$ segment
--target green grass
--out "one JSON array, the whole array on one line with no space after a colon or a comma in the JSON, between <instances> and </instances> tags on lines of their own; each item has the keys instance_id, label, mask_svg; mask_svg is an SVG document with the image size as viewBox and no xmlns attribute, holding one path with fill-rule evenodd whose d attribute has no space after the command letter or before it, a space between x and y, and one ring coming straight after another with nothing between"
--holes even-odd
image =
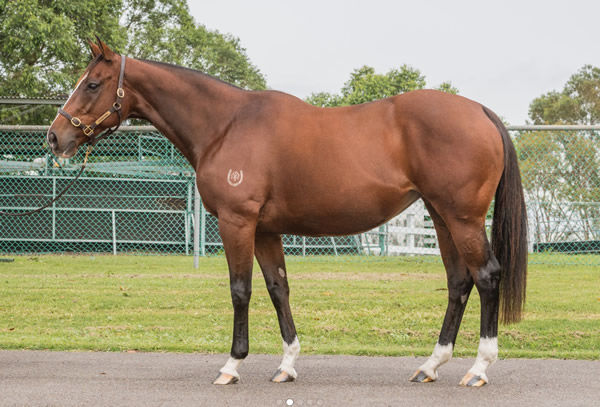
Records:
<instances>
[{"instance_id":1,"label":"green grass","mask_svg":"<svg viewBox=\"0 0 600 407\"><path fill-rule=\"evenodd\" d=\"M182 352L229 352L233 315L229 292L228 276L224 257L202 258L199 270L193 269L191 257L173 256L49 256L34 257L17 256L14 263L0 263L0 349L109 350L173 351ZM429 355L436 341L445 311L447 291L444 271L441 262L418 258L357 259L328 257L313 259L289 258L288 263L292 309L304 354L403 355ZM515 325L500 327L500 357L514 357L599 359L600 355L600 270L596 267L577 265L556 266L532 264L529 271L527 308L524 321ZM259 269L255 266L250 316L250 353L281 353L281 342L276 316ZM477 350L479 326L479 299L475 289L471 296L458 339L454 356L474 356Z\"/></svg>"}]
</instances>

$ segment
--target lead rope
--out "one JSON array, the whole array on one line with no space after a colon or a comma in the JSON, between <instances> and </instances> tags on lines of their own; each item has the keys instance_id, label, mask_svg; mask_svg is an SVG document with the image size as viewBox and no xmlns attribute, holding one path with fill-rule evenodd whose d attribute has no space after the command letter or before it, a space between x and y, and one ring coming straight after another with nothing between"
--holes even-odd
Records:
<instances>
[{"instance_id":1,"label":"lead rope","mask_svg":"<svg viewBox=\"0 0 600 407\"><path fill-rule=\"evenodd\" d=\"M26 212L13 213L11 212L0 211L0 215L15 217L28 216L41 211L49 207L56 201L67 191L73 186L76 180L80 177L84 170L86 166L88 158L92 150L93 146L89 145L85 155L85 157L81 167L78 173L62 191L57 196L52 199L45 205L34 210Z\"/></svg>"}]
</instances>

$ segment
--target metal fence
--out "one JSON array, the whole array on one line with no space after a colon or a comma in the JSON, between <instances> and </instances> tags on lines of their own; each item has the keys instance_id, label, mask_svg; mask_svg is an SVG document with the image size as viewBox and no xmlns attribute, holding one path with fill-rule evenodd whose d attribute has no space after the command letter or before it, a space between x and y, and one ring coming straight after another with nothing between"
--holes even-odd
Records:
<instances>
[{"instance_id":1,"label":"metal fence","mask_svg":"<svg viewBox=\"0 0 600 407\"><path fill-rule=\"evenodd\" d=\"M96 145L84 174L68 192L48 209L27 217L17 218L0 216L0 253L88 252L213 254L222 251L216 218L205 212L196 189L192 169L171 143L152 127L127 127ZM531 252L547 255L559 253L570 262L600 263L600 219L600 126L523 126L509 128L518 152L528 208ZM53 197L74 177L82 162L83 152L68 160L60 160L49 154L45 141L46 126L0 126L0 209L16 212L39 207ZM353 236L316 238L285 235L284 244L287 254L304 255L392 255L439 254L435 231L422 202L418 201L409 209L385 225L366 233Z\"/></svg>"},{"instance_id":2,"label":"metal fence","mask_svg":"<svg viewBox=\"0 0 600 407\"><path fill-rule=\"evenodd\" d=\"M66 194L47 209L27 217L0 217L0 253L90 252L129 253L196 253L203 255L222 252L222 245L218 232L218 221L204 210L195 186L193 170L172 144L152 127L132 127L123 126L122 130L101 142L95 147L84 174ZM0 209L11 212L18 212L39 207L55 196L72 180L80 168L84 155L83 150L69 160L56 159L48 150L45 141L46 126L0 126ZM285 250L291 254L308 255L327 254L338 255L371 252L371 247L358 236L317 238L294 236L284 236Z\"/></svg>"}]
</instances>

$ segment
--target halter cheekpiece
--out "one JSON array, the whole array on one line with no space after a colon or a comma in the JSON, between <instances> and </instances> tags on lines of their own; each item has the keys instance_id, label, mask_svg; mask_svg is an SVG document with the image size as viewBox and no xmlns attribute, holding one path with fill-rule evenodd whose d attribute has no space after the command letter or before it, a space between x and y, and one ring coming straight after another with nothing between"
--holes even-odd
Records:
<instances>
[{"instance_id":1,"label":"halter cheekpiece","mask_svg":"<svg viewBox=\"0 0 600 407\"><path fill-rule=\"evenodd\" d=\"M121 63L117 89L116 92L116 100L108 110L99 117L90 125L83 124L79 118L71 115L60 107L57 112L67 118L74 127L80 128L87 138L87 143L94 145L98 140L111 134L119 128L121 124L121 102L125 95L123 87L123 82L126 57L121 54ZM96 127L109 117L113 113L117 113L119 117L118 123L114 128L109 128L103 133L96 137L94 133Z\"/></svg>"}]
</instances>

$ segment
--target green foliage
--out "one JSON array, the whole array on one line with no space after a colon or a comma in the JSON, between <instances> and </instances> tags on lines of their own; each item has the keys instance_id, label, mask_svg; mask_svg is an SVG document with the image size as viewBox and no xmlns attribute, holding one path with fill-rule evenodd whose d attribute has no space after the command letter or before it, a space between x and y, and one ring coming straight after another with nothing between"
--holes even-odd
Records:
<instances>
[{"instance_id":1,"label":"green foliage","mask_svg":"<svg viewBox=\"0 0 600 407\"><path fill-rule=\"evenodd\" d=\"M572 131L559 132L529 131L518 134L514 141L518 154L520 168L529 211L534 218L532 232L534 241L541 242L600 240L600 207L596 204L597 198L600 194L600 157L597 146L598 135L594 132ZM565 220L576 227L564 228Z\"/></svg>"},{"instance_id":2,"label":"green foliage","mask_svg":"<svg viewBox=\"0 0 600 407\"><path fill-rule=\"evenodd\" d=\"M316 106L327 107L341 106L346 104L343 99L343 97L339 95L335 95L327 92L319 92L317 93L312 93L306 100L307 102Z\"/></svg>"},{"instance_id":3,"label":"green foliage","mask_svg":"<svg viewBox=\"0 0 600 407\"><path fill-rule=\"evenodd\" d=\"M458 94L459 92L458 88L454 87L451 82L444 82L437 87L435 89L440 91L452 94Z\"/></svg>"},{"instance_id":4,"label":"green foliage","mask_svg":"<svg viewBox=\"0 0 600 407\"><path fill-rule=\"evenodd\" d=\"M529 108L529 114L531 121L535 124L600 124L600 68L585 64L579 71L572 75L561 91L552 91L540 96L532 101Z\"/></svg>"},{"instance_id":5,"label":"green foliage","mask_svg":"<svg viewBox=\"0 0 600 407\"><path fill-rule=\"evenodd\" d=\"M100 2L92 0L59 0L53 1L27 0L2 1L0 5L0 95L37 97L65 93L70 89L89 59L89 53L86 49L85 39L97 34L120 50L125 42L125 30L119 26L118 18L122 4L122 0L109 0ZM14 108L0 114L0 119L3 124L10 123L46 122L55 115L56 108L47 106ZM85 16L102 16L95 19L86 19Z\"/></svg>"},{"instance_id":6,"label":"green foliage","mask_svg":"<svg viewBox=\"0 0 600 407\"><path fill-rule=\"evenodd\" d=\"M600 209L596 203L600 188L598 136L595 132L574 131L557 133L537 132L524 132L515 139L520 158L520 165L530 210L535 215L535 240L540 241L559 241L600 239ZM533 100L530 105L529 116L533 124L600 124L600 68L585 65L568 79L562 91L553 90ZM579 224L576 231L562 231L561 226L566 219ZM540 225L554 225L540 229Z\"/></svg>"},{"instance_id":7,"label":"green foliage","mask_svg":"<svg viewBox=\"0 0 600 407\"><path fill-rule=\"evenodd\" d=\"M397 94L406 92L411 90L420 89L425 86L425 79L418 70L412 68L404 64L400 69L392 69L386 74L376 74L374 68L366 66L361 67L353 72L349 81L346 82L341 92L344 98L344 102L351 105L363 103L392 96Z\"/></svg>"},{"instance_id":8,"label":"green foliage","mask_svg":"<svg viewBox=\"0 0 600 407\"><path fill-rule=\"evenodd\" d=\"M309 96L306 100L307 102L317 106L328 107L350 105L364 103L419 89L423 89L426 85L425 78L420 71L407 65L403 65L398 69L392 69L385 74L380 74L376 73L374 68L366 66L356 69L352 72L349 80L343 86L339 95L324 92L314 93ZM438 87L439 90L454 94L458 94L458 89L454 88L449 82L445 82Z\"/></svg>"},{"instance_id":9,"label":"green foliage","mask_svg":"<svg viewBox=\"0 0 600 407\"><path fill-rule=\"evenodd\" d=\"M263 90L266 86L265 79L249 59L237 38L208 29L202 25L196 24L190 14L185 0L53 0L0 0L0 95L37 97L52 95L68 94L89 60L89 50L86 41L96 35L118 52L124 52L133 57L159 60L198 69L244 88ZM56 108L47 106L25 107L7 107L0 111L0 120L3 124L48 123L56 115Z\"/></svg>"},{"instance_id":10,"label":"green foliage","mask_svg":"<svg viewBox=\"0 0 600 407\"><path fill-rule=\"evenodd\" d=\"M125 9L124 25L129 35L126 53L139 58L163 61L199 70L241 87L249 89L265 89L266 83L258 68L251 64L247 55L239 40L231 35L209 30L203 25L196 24L189 12L186 0L128 0Z\"/></svg>"}]
</instances>

